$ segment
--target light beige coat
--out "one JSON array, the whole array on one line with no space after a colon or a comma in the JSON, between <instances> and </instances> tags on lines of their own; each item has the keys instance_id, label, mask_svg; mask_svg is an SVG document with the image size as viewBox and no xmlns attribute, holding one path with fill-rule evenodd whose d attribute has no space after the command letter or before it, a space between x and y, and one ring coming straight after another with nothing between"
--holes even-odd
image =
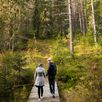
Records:
<instances>
[{"instance_id":1,"label":"light beige coat","mask_svg":"<svg viewBox=\"0 0 102 102\"><path fill-rule=\"evenodd\" d=\"M45 84L45 71L43 67L38 67L35 72L34 75L35 82L35 86L44 86Z\"/></svg>"}]
</instances>

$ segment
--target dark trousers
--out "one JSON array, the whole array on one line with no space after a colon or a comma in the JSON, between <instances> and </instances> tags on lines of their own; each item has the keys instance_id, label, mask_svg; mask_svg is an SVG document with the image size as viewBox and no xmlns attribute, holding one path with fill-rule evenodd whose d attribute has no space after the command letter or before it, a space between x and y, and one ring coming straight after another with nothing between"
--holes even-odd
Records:
<instances>
[{"instance_id":1,"label":"dark trousers","mask_svg":"<svg viewBox=\"0 0 102 102\"><path fill-rule=\"evenodd\" d=\"M38 97L41 98L39 97L43 96L43 86L38 86Z\"/></svg>"},{"instance_id":2,"label":"dark trousers","mask_svg":"<svg viewBox=\"0 0 102 102\"><path fill-rule=\"evenodd\" d=\"M49 82L49 84L50 92L53 94L55 94L55 78L48 78Z\"/></svg>"}]
</instances>

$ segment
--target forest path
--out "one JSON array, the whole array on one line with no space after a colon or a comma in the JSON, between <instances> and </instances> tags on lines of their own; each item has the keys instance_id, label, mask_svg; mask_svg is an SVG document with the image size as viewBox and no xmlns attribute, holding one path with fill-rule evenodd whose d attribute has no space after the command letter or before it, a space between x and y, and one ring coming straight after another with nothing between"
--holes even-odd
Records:
<instances>
[{"instance_id":1,"label":"forest path","mask_svg":"<svg viewBox=\"0 0 102 102\"><path fill-rule=\"evenodd\" d=\"M58 90L57 83L55 83L55 98L52 98L52 96L50 92L49 87L48 81L47 80L44 87L44 91L43 100L42 98L41 102L60 102L60 100ZM31 92L29 96L28 102L39 102L38 99L37 88L34 86L33 85Z\"/></svg>"}]
</instances>

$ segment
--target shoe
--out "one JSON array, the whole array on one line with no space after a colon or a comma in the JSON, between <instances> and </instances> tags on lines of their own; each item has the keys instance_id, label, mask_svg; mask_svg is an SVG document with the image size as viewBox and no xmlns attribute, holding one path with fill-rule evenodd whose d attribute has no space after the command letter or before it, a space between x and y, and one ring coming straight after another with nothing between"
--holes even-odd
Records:
<instances>
[{"instance_id":1,"label":"shoe","mask_svg":"<svg viewBox=\"0 0 102 102\"><path fill-rule=\"evenodd\" d=\"M41 96L41 99L43 99L43 96Z\"/></svg>"},{"instance_id":2,"label":"shoe","mask_svg":"<svg viewBox=\"0 0 102 102\"><path fill-rule=\"evenodd\" d=\"M55 96L52 97L55 98Z\"/></svg>"},{"instance_id":3,"label":"shoe","mask_svg":"<svg viewBox=\"0 0 102 102\"><path fill-rule=\"evenodd\" d=\"M41 101L40 97L38 100L39 101Z\"/></svg>"},{"instance_id":4,"label":"shoe","mask_svg":"<svg viewBox=\"0 0 102 102\"><path fill-rule=\"evenodd\" d=\"M55 94L53 94L52 97L55 98Z\"/></svg>"}]
</instances>

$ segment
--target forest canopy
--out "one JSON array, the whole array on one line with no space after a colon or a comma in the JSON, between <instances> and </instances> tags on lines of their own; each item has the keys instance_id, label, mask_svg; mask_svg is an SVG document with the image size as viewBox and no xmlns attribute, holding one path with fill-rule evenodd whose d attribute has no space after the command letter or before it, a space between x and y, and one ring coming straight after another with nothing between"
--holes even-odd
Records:
<instances>
[{"instance_id":1,"label":"forest canopy","mask_svg":"<svg viewBox=\"0 0 102 102\"><path fill-rule=\"evenodd\" d=\"M100 0L77 0L71 0L71 5L69 5L68 0L4 0L0 0L0 51L9 49L12 50L17 50L17 49L21 50L26 48L27 44L30 39L39 39L37 38L44 39L48 39L52 37L60 36L64 36L67 37L67 36L70 32L70 27L69 22L70 24L69 10L69 6L71 6L71 12L72 28L72 32L76 34L74 35L82 34L79 36L86 35L89 33L94 35L93 36L95 41L97 39L100 43L101 38L102 24L102 5L102 1ZM93 16L93 12L94 14L94 19ZM92 6L94 7L92 10ZM92 2L92 1L93 1L93 5ZM95 32L95 36L94 34Z\"/></svg>"}]
</instances>

